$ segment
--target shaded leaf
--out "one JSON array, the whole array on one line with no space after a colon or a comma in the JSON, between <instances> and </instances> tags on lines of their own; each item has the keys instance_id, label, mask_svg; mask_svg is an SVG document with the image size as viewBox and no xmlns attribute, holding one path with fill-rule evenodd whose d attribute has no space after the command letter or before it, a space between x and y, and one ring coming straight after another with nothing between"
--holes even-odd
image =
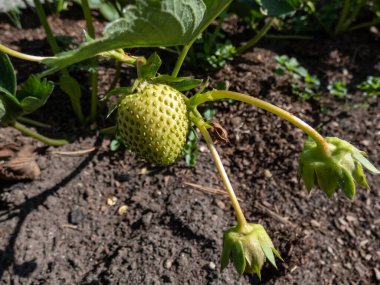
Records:
<instances>
[{"instance_id":1,"label":"shaded leaf","mask_svg":"<svg viewBox=\"0 0 380 285\"><path fill-rule=\"evenodd\" d=\"M54 88L54 83L45 79L41 80L32 74L23 85L20 90L17 92L16 96L20 103L23 110L24 114L28 114L33 112L37 109L44 105L52 92Z\"/></svg>"},{"instance_id":2,"label":"shaded leaf","mask_svg":"<svg viewBox=\"0 0 380 285\"><path fill-rule=\"evenodd\" d=\"M156 52L154 52L148 59L146 63L142 65L138 64L140 63L138 61L137 67L138 77L144 79L153 78L156 74L162 63L162 62L160 58Z\"/></svg>"},{"instance_id":3,"label":"shaded leaf","mask_svg":"<svg viewBox=\"0 0 380 285\"><path fill-rule=\"evenodd\" d=\"M0 52L0 88L4 89L7 91L11 94L15 94L16 90L16 78L14 69L12 64L7 54Z\"/></svg>"},{"instance_id":4,"label":"shaded leaf","mask_svg":"<svg viewBox=\"0 0 380 285\"><path fill-rule=\"evenodd\" d=\"M240 240L239 241L235 241L234 246L234 247L232 250L231 258L235 268L240 275L242 275L244 272L246 265L246 261L244 253L243 246Z\"/></svg>"},{"instance_id":5,"label":"shaded leaf","mask_svg":"<svg viewBox=\"0 0 380 285\"><path fill-rule=\"evenodd\" d=\"M300 6L301 2L300 0L260 0L263 7L266 11L269 16L276 17L282 16L296 11L296 9Z\"/></svg>"},{"instance_id":6,"label":"shaded leaf","mask_svg":"<svg viewBox=\"0 0 380 285\"><path fill-rule=\"evenodd\" d=\"M347 169L343 168L342 169L342 175L340 185L344 194L350 199L353 199L356 193L356 187L353 178L351 174Z\"/></svg>"},{"instance_id":7,"label":"shaded leaf","mask_svg":"<svg viewBox=\"0 0 380 285\"><path fill-rule=\"evenodd\" d=\"M230 261L231 253L233 245L233 240L225 235L224 239L223 240L223 247L221 259L221 269L222 271L225 267L226 268Z\"/></svg>"},{"instance_id":8,"label":"shaded leaf","mask_svg":"<svg viewBox=\"0 0 380 285\"><path fill-rule=\"evenodd\" d=\"M14 95L10 93L5 89L0 88L0 97L1 107L0 107L2 115L0 118L0 122L4 124L10 123L11 122L15 120L19 116L22 114L22 109L20 104Z\"/></svg>"},{"instance_id":9,"label":"shaded leaf","mask_svg":"<svg viewBox=\"0 0 380 285\"><path fill-rule=\"evenodd\" d=\"M187 91L192 89L200 85L203 81L202 79L197 79L189 77L174 77L170 75L159 75L151 80L152 83L161 83L166 84L174 88L179 91Z\"/></svg>"},{"instance_id":10,"label":"shaded leaf","mask_svg":"<svg viewBox=\"0 0 380 285\"><path fill-rule=\"evenodd\" d=\"M313 167L308 164L303 164L299 167L301 167L301 175L306 187L308 191L309 192L310 192L315 183L315 172Z\"/></svg>"},{"instance_id":11,"label":"shaded leaf","mask_svg":"<svg viewBox=\"0 0 380 285\"><path fill-rule=\"evenodd\" d=\"M81 97L81 90L80 85L77 80L68 74L65 73L61 75L59 81L59 86L62 91L63 91L72 98L77 98L77 99Z\"/></svg>"},{"instance_id":12,"label":"shaded leaf","mask_svg":"<svg viewBox=\"0 0 380 285\"><path fill-rule=\"evenodd\" d=\"M319 187L326 193L329 198L333 195L338 187L338 182L337 175L333 170L332 168L328 167L322 163L322 164L315 167L315 170Z\"/></svg>"}]
</instances>

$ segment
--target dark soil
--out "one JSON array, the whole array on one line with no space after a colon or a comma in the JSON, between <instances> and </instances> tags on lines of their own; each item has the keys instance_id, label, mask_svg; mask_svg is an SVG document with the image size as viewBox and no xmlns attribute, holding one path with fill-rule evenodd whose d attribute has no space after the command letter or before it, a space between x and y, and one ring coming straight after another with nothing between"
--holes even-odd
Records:
<instances>
[{"instance_id":1,"label":"dark soil","mask_svg":"<svg viewBox=\"0 0 380 285\"><path fill-rule=\"evenodd\" d=\"M239 276L230 265L223 273L219 268L223 231L236 223L227 197L198 190L187 183L218 189L223 187L205 144L201 141L199 159L195 168L188 167L182 159L170 167L154 167L123 151L113 152L109 150L110 139L76 123L67 98L57 88L48 105L31 117L53 125L52 129L39 131L53 137L67 137L72 143L60 148L44 148L42 144L22 135L12 128L0 128L0 144L12 143L30 144L38 148L37 161L42 171L40 178L32 182L0 182L0 279L2 284L259 284L257 277L247 275ZM308 193L297 179L298 158L305 136L288 123L260 110L243 104L222 102L213 106L218 112L215 118L228 130L230 143L217 146L249 221L263 224L285 260L277 270L267 264L262 270L262 284L377 284L380 277L380 178L368 175L371 192L359 188L355 201L349 201L340 191L330 200L319 189ZM366 151L374 164L380 166L380 105L378 99L369 100L356 92L343 101L325 94L322 100L304 101L290 94L290 76L276 76L273 72L276 66L275 55L287 54L296 57L312 74L316 74L325 86L333 79L349 80L351 88L369 75L380 75L379 35L367 31L342 36L336 40L321 38L309 41L282 41L264 40L256 47L217 71L208 74L214 87L220 81L229 82L231 89L264 99L292 112L314 126L318 126L323 134L346 139ZM0 41L8 46L33 54L48 54L49 50L42 27L29 22L30 29L18 30L0 16ZM73 14L49 17L56 35L69 35L80 41L85 22ZM41 66L13 59L21 83L29 73L41 71ZM104 66L100 68L102 96L112 80L113 70ZM55 152L84 150L94 146L97 150L83 155L69 156ZM133 70L127 68L123 75L123 81L130 81ZM238 32L233 20L225 30L231 33ZM125 215L118 215L118 208L123 205L129 206ZM106 201L113 197L118 198L113 206ZM200 69L192 72L204 77L204 72ZM97 21L97 30L101 31L102 23Z\"/></svg>"}]
</instances>

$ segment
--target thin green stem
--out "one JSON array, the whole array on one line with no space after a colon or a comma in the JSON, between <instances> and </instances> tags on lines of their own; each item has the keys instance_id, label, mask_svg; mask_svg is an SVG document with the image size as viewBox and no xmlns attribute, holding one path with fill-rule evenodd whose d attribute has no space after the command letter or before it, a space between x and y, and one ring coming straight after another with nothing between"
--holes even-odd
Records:
<instances>
[{"instance_id":1,"label":"thin green stem","mask_svg":"<svg viewBox=\"0 0 380 285\"><path fill-rule=\"evenodd\" d=\"M40 1L38 0L34 0L34 3L37 14L40 21L45 31L47 38L49 44L54 54L60 53L59 52L59 48L57 43L55 39L51 29L48 23L45 11L44 10Z\"/></svg>"},{"instance_id":2,"label":"thin green stem","mask_svg":"<svg viewBox=\"0 0 380 285\"><path fill-rule=\"evenodd\" d=\"M180 69L181 68L184 61L186 57L189 50L194 42L196 38L195 38L188 44L183 46L183 48L181 52L174 68L172 74L173 77L177 77Z\"/></svg>"},{"instance_id":3,"label":"thin green stem","mask_svg":"<svg viewBox=\"0 0 380 285\"><path fill-rule=\"evenodd\" d=\"M259 42L262 37L264 37L269 30L272 26L274 24L275 18L271 18L257 34L250 40L245 44L241 46L236 50L236 54L240 54L246 50L250 48Z\"/></svg>"},{"instance_id":4,"label":"thin green stem","mask_svg":"<svg viewBox=\"0 0 380 285\"><path fill-rule=\"evenodd\" d=\"M304 121L290 113L274 105L254 97L239 93L230 91L218 90L214 90L205 93L198 96L195 96L190 99L189 106L197 106L208 101L213 101L223 99L231 99L247 103L270 112L291 123L303 131L312 138L314 139L317 144L325 153L329 153L329 147L327 142L322 135L321 135L314 129Z\"/></svg>"},{"instance_id":5,"label":"thin green stem","mask_svg":"<svg viewBox=\"0 0 380 285\"><path fill-rule=\"evenodd\" d=\"M339 20L335 28L335 32L334 30L335 35L339 34L339 33L343 32L343 28L345 23L347 19L348 14L350 9L350 0L345 0L343 8L342 8Z\"/></svg>"},{"instance_id":6,"label":"thin green stem","mask_svg":"<svg viewBox=\"0 0 380 285\"><path fill-rule=\"evenodd\" d=\"M84 16L86 23L87 31L91 38L95 38L95 32L92 19L91 13L88 0L81 0L81 5Z\"/></svg>"},{"instance_id":7,"label":"thin green stem","mask_svg":"<svg viewBox=\"0 0 380 285\"><path fill-rule=\"evenodd\" d=\"M48 145L55 146L60 146L70 143L66 140L62 139L54 139L48 138L37 133L33 131L21 124L16 121L11 125L18 130L24 134L34 138Z\"/></svg>"},{"instance_id":8,"label":"thin green stem","mask_svg":"<svg viewBox=\"0 0 380 285\"><path fill-rule=\"evenodd\" d=\"M267 34L263 37L271 39L288 40L311 40L315 38L312 36L294 35L281 35Z\"/></svg>"},{"instance_id":9,"label":"thin green stem","mask_svg":"<svg viewBox=\"0 0 380 285\"><path fill-rule=\"evenodd\" d=\"M116 86L120 78L121 67L121 63L122 62L118 61L116 63L116 69L115 67L116 71L114 77L108 90L106 93L107 94L113 90Z\"/></svg>"},{"instance_id":10,"label":"thin green stem","mask_svg":"<svg viewBox=\"0 0 380 285\"><path fill-rule=\"evenodd\" d=\"M247 222L239 203L235 193L223 165L218 153L206 128L203 120L198 118L193 115L191 118L194 123L200 131L202 135L206 142L219 173L221 177L223 183L227 191L232 205L237 219L239 229L243 230L247 226Z\"/></svg>"},{"instance_id":11,"label":"thin green stem","mask_svg":"<svg viewBox=\"0 0 380 285\"><path fill-rule=\"evenodd\" d=\"M206 42L204 50L206 55L210 55L212 48L215 42L218 35L219 34L222 27L222 21L223 20L219 19L218 24L211 36Z\"/></svg>"},{"instance_id":12,"label":"thin green stem","mask_svg":"<svg viewBox=\"0 0 380 285\"><path fill-rule=\"evenodd\" d=\"M220 9L219 13L216 13L214 17L210 18L208 22L206 22L200 30L194 35L192 40L184 46L182 50L174 68L172 74L173 77L177 77L180 69L185 59L188 52L195 41L202 32L211 24L222 11L226 9L228 5L233 1L231 0L227 2L226 2L225 6Z\"/></svg>"},{"instance_id":13,"label":"thin green stem","mask_svg":"<svg viewBox=\"0 0 380 285\"><path fill-rule=\"evenodd\" d=\"M34 56L22 53L19 52L11 49L1 44L0 45L0 51L7 53L7 54L20 59L35 62L40 62L45 59L53 58L55 57L48 57Z\"/></svg>"},{"instance_id":14,"label":"thin green stem","mask_svg":"<svg viewBox=\"0 0 380 285\"><path fill-rule=\"evenodd\" d=\"M50 46L54 54L60 53L59 52L59 48L55 38L47 20L46 14L39 0L34 0L34 2L37 14L42 25L44 29ZM75 114L79 121L82 122L84 121L84 117L80 101L80 98L78 98L72 95L67 93L69 96ZM63 75L69 76L69 71L68 73L67 69L62 69L62 71L61 71ZM66 93L62 88L60 89Z\"/></svg>"},{"instance_id":15,"label":"thin green stem","mask_svg":"<svg viewBox=\"0 0 380 285\"><path fill-rule=\"evenodd\" d=\"M118 127L114 126L110 126L112 127L108 127L106 128L100 129L99 133L103 135L114 135L116 132L116 128Z\"/></svg>"},{"instance_id":16,"label":"thin green stem","mask_svg":"<svg viewBox=\"0 0 380 285\"><path fill-rule=\"evenodd\" d=\"M20 122L31 125L36 127L47 128L51 128L51 125L50 125L37 121L31 119L26 117L18 117L18 119L16 119Z\"/></svg>"},{"instance_id":17,"label":"thin green stem","mask_svg":"<svg viewBox=\"0 0 380 285\"><path fill-rule=\"evenodd\" d=\"M92 68L94 69L91 73L91 102L90 117L90 121L94 121L95 120L97 115L98 99L98 75L97 70L98 62L97 58L93 58L91 61ZM85 18L87 30L88 33L91 38L95 38L95 32L94 28L90 9L88 0L81 0L82 8L83 13Z\"/></svg>"},{"instance_id":18,"label":"thin green stem","mask_svg":"<svg viewBox=\"0 0 380 285\"><path fill-rule=\"evenodd\" d=\"M368 27L380 24L380 18L377 18L371 21L367 22L366 22L356 25L353 26L348 29L348 31L352 31Z\"/></svg>"},{"instance_id":19,"label":"thin green stem","mask_svg":"<svg viewBox=\"0 0 380 285\"><path fill-rule=\"evenodd\" d=\"M356 19L365 3L366 0L359 0L350 16L346 20L343 26L343 31L346 31L350 26Z\"/></svg>"}]
</instances>

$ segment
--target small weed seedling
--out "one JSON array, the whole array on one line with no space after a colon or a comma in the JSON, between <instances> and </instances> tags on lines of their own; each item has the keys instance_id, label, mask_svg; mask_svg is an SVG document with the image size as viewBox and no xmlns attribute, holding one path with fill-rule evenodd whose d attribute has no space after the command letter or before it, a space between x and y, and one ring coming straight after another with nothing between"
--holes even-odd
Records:
<instances>
[{"instance_id":1,"label":"small weed seedling","mask_svg":"<svg viewBox=\"0 0 380 285\"><path fill-rule=\"evenodd\" d=\"M367 80L358 85L357 86L358 89L362 91L363 91L364 95L370 97L380 96L380 77L370 76L368 76Z\"/></svg>"},{"instance_id":2,"label":"small weed seedling","mask_svg":"<svg viewBox=\"0 0 380 285\"><path fill-rule=\"evenodd\" d=\"M289 72L297 82L291 84L293 94L298 96L304 100L308 100L312 98L317 97L321 94L319 94L320 80L316 76L310 75L308 71L303 67L299 63L297 59L288 57L286 54L281 56L276 56L276 59L279 65L275 71L276 74L281 75L285 74L285 71Z\"/></svg>"},{"instance_id":3,"label":"small weed seedling","mask_svg":"<svg viewBox=\"0 0 380 285\"><path fill-rule=\"evenodd\" d=\"M334 82L327 87L329 92L332 96L339 97L343 98L347 96L348 94L347 84L344 82L339 80Z\"/></svg>"},{"instance_id":4,"label":"small weed seedling","mask_svg":"<svg viewBox=\"0 0 380 285\"><path fill-rule=\"evenodd\" d=\"M356 183L368 188L363 167L373 173L380 173L366 158L366 154L347 142L335 137L324 137L304 121L290 113L272 104L251 96L227 90L210 90L205 92L202 88L192 96L188 97L181 92L192 90L200 85L202 81L189 77L177 77L189 50L194 42L209 25L232 1L192 0L141 0L125 11L124 17L108 25L102 38L88 41L75 50L37 60L51 67L45 74L61 70L77 62L99 55L116 58L135 66L138 76L132 86L112 90L107 97L120 95L112 110L117 110L116 125L108 130L115 130L119 141L137 155L152 163L165 165L172 164L181 154L184 148L186 154L186 139L191 128L197 128L206 142L230 199L238 223L224 232L221 265L222 270L231 262L239 274L254 273L260 278L262 267L267 260L276 267L275 256L282 260L271 239L262 225L248 221L245 216L214 144L215 125L208 123L198 110L201 105L213 101L229 99L246 103L270 112L287 121L304 132L310 138L305 142L300 159L299 173L309 192L314 186L322 189L330 197L340 188L349 199L354 199L356 191ZM182 46L181 52L171 74L158 74L162 61L155 52L147 59L126 54L121 48L140 47L160 47L162 46ZM303 80L303 84L319 85L315 79L293 62L287 66ZM26 59L36 58L11 51L0 44L0 50L7 51L11 54ZM188 154L191 154L195 138L191 137ZM6 93L15 94L13 86ZM7 109L6 114L11 111Z\"/></svg>"}]
</instances>

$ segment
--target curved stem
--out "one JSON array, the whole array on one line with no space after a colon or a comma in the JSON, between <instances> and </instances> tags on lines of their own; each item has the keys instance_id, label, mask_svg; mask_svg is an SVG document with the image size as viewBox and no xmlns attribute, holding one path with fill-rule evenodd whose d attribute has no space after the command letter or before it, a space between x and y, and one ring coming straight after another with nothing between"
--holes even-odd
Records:
<instances>
[{"instance_id":1,"label":"curved stem","mask_svg":"<svg viewBox=\"0 0 380 285\"><path fill-rule=\"evenodd\" d=\"M236 54L241 54L241 53L255 45L268 31L272 26L275 20L275 18L271 18L264 26L256 35L255 37L254 37L245 44L241 46L236 50Z\"/></svg>"},{"instance_id":2,"label":"curved stem","mask_svg":"<svg viewBox=\"0 0 380 285\"><path fill-rule=\"evenodd\" d=\"M29 124L37 127L46 128L51 128L51 126L47 124L37 121L34 120L26 117L21 117L21 116L17 118L17 120L23 123Z\"/></svg>"},{"instance_id":3,"label":"curved stem","mask_svg":"<svg viewBox=\"0 0 380 285\"><path fill-rule=\"evenodd\" d=\"M16 121L11 125L18 130L24 134L34 138L48 145L55 146L60 146L70 143L66 140L62 139L54 139L48 138L37 133L29 129Z\"/></svg>"},{"instance_id":4,"label":"curved stem","mask_svg":"<svg viewBox=\"0 0 380 285\"><path fill-rule=\"evenodd\" d=\"M45 59L51 59L55 57L47 57L35 56L22 53L19 52L9 48L1 44L0 45L0 51L1 51L10 55L17 58L24 60L35 62L40 62Z\"/></svg>"},{"instance_id":5,"label":"curved stem","mask_svg":"<svg viewBox=\"0 0 380 285\"><path fill-rule=\"evenodd\" d=\"M230 91L218 90L214 90L205 93L198 96L195 96L190 99L189 106L197 106L208 101L213 101L223 99L231 99L241 101L253 105L257 107L265 110L274 114L291 123L303 131L312 138L317 144L325 153L329 153L329 147L327 142L322 135L321 135L314 129L304 121L290 113L272 104L251 96L235 92Z\"/></svg>"},{"instance_id":6,"label":"curved stem","mask_svg":"<svg viewBox=\"0 0 380 285\"><path fill-rule=\"evenodd\" d=\"M203 120L196 117L191 112L191 119L198 128L206 142L209 149L211 153L213 159L216 165L220 175L223 183L227 191L237 219L239 229L243 230L247 226L247 222L244 215L234 191L228 177L220 158L210 136L205 126L205 122Z\"/></svg>"}]
</instances>

